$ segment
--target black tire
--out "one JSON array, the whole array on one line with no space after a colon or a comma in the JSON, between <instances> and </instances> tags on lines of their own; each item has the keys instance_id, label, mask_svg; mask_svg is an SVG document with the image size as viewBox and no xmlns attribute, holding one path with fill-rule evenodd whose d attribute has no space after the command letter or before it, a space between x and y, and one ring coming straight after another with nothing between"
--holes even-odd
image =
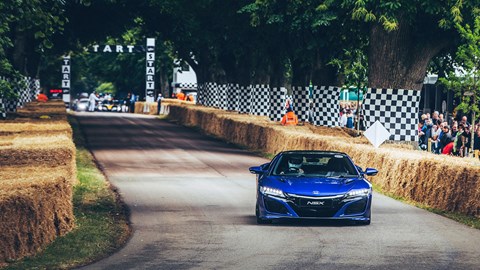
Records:
<instances>
[{"instance_id":1,"label":"black tire","mask_svg":"<svg viewBox=\"0 0 480 270\"><path fill-rule=\"evenodd\" d=\"M273 222L270 220L266 220L259 217L259 210L258 205L256 205L255 212L256 216L256 220L257 224L270 224Z\"/></svg>"}]
</instances>

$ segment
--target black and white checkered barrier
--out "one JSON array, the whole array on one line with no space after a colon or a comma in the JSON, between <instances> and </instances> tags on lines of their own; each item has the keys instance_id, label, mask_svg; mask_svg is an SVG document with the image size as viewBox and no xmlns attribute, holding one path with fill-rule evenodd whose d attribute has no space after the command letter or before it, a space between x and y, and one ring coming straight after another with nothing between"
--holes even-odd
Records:
<instances>
[{"instance_id":1,"label":"black and white checkered barrier","mask_svg":"<svg viewBox=\"0 0 480 270\"><path fill-rule=\"evenodd\" d=\"M6 111L5 106L3 102L3 100L4 99L0 98L0 119L6 119L6 113L7 115Z\"/></svg>"},{"instance_id":2,"label":"black and white checkered barrier","mask_svg":"<svg viewBox=\"0 0 480 270\"><path fill-rule=\"evenodd\" d=\"M314 86L313 93L313 105L312 112L313 124L319 126L335 127L339 125L339 115L340 111L339 104L339 99L341 88L337 87L330 87L322 86L319 88Z\"/></svg>"},{"instance_id":3,"label":"black and white checkered barrier","mask_svg":"<svg viewBox=\"0 0 480 270\"><path fill-rule=\"evenodd\" d=\"M197 104L204 105L205 105L205 84L203 83L199 84L198 83L197 96Z\"/></svg>"},{"instance_id":4,"label":"black and white checkered barrier","mask_svg":"<svg viewBox=\"0 0 480 270\"><path fill-rule=\"evenodd\" d=\"M420 98L421 92L416 90L392 89L383 89L369 88L362 104L362 110L366 128L368 128L378 120L392 135L389 140L402 141L417 141L418 137L417 128L417 120L419 109Z\"/></svg>"},{"instance_id":5,"label":"black and white checkered barrier","mask_svg":"<svg viewBox=\"0 0 480 270\"><path fill-rule=\"evenodd\" d=\"M217 106L218 108L223 110L227 110L228 106L228 99L229 99L228 95L228 91L229 85L227 84L219 84L221 85L217 85Z\"/></svg>"},{"instance_id":6,"label":"black and white checkered barrier","mask_svg":"<svg viewBox=\"0 0 480 270\"><path fill-rule=\"evenodd\" d=\"M230 83L229 85L228 83L227 96L228 96L227 103L227 110L234 111L238 111L238 106L239 94L239 90L238 92L239 85L237 84Z\"/></svg>"},{"instance_id":7,"label":"black and white checkered barrier","mask_svg":"<svg viewBox=\"0 0 480 270\"><path fill-rule=\"evenodd\" d=\"M307 87L292 87L293 91L293 104L295 114L298 116L299 121L306 121L308 120L309 110L310 110L309 105L310 107L309 88Z\"/></svg>"},{"instance_id":8,"label":"black and white checkered barrier","mask_svg":"<svg viewBox=\"0 0 480 270\"><path fill-rule=\"evenodd\" d=\"M1 98L0 101L0 118L4 120L9 113L15 113L18 107L23 107L27 103L35 100L40 90L40 82L38 79L34 79L25 77L16 85L15 90L19 96L15 99L11 99ZM0 76L0 80L7 80L9 79Z\"/></svg>"},{"instance_id":9,"label":"black and white checkered barrier","mask_svg":"<svg viewBox=\"0 0 480 270\"><path fill-rule=\"evenodd\" d=\"M205 92L204 99L204 105L210 107L217 107L218 105L217 85L216 83L212 82L207 82L205 85L204 94Z\"/></svg>"},{"instance_id":10,"label":"black and white checkered barrier","mask_svg":"<svg viewBox=\"0 0 480 270\"><path fill-rule=\"evenodd\" d=\"M237 89L239 98L238 103L238 111L241 113L250 113L251 109L251 86L244 86L242 85Z\"/></svg>"},{"instance_id":11,"label":"black and white checkered barrier","mask_svg":"<svg viewBox=\"0 0 480 270\"><path fill-rule=\"evenodd\" d=\"M253 115L264 116L268 116L269 114L269 86L267 85L254 85L256 86L251 86L252 89L251 94L251 109L250 113Z\"/></svg>"},{"instance_id":12,"label":"black and white checkered barrier","mask_svg":"<svg viewBox=\"0 0 480 270\"><path fill-rule=\"evenodd\" d=\"M178 88L189 89L197 89L197 83L179 83L177 86Z\"/></svg>"},{"instance_id":13,"label":"black and white checkered barrier","mask_svg":"<svg viewBox=\"0 0 480 270\"><path fill-rule=\"evenodd\" d=\"M279 87L281 88L274 88L270 91L269 116L270 120L273 121L281 121L282 118L285 113L285 105L286 99L287 89L283 87Z\"/></svg>"}]
</instances>

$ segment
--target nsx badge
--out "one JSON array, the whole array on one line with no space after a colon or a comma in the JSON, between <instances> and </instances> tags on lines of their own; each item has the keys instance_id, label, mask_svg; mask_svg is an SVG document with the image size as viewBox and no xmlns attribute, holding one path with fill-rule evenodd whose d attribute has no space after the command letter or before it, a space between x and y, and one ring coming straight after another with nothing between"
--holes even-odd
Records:
<instances>
[{"instance_id":1,"label":"nsx badge","mask_svg":"<svg viewBox=\"0 0 480 270\"><path fill-rule=\"evenodd\" d=\"M307 201L307 205L322 206L324 206L324 203L326 202L322 201Z\"/></svg>"}]
</instances>

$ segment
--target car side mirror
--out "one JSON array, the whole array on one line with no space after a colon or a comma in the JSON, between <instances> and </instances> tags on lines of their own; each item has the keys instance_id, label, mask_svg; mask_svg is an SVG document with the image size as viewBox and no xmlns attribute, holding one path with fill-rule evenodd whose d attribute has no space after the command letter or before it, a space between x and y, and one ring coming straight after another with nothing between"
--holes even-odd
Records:
<instances>
[{"instance_id":1,"label":"car side mirror","mask_svg":"<svg viewBox=\"0 0 480 270\"><path fill-rule=\"evenodd\" d=\"M374 176L378 174L378 170L377 170L373 168L366 168L365 173L368 176Z\"/></svg>"},{"instance_id":2,"label":"car side mirror","mask_svg":"<svg viewBox=\"0 0 480 270\"><path fill-rule=\"evenodd\" d=\"M250 167L249 170L252 174L262 174L266 171L264 170L263 170L261 166L253 166L255 167Z\"/></svg>"}]
</instances>

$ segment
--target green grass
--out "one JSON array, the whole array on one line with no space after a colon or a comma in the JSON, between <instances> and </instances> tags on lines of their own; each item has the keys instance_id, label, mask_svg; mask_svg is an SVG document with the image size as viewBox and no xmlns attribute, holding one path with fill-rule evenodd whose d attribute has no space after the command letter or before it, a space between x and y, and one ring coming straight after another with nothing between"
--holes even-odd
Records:
<instances>
[{"instance_id":1,"label":"green grass","mask_svg":"<svg viewBox=\"0 0 480 270\"><path fill-rule=\"evenodd\" d=\"M468 226L476 229L480 229L480 218L463 214L433 208L427 205L413 201L389 192L385 192L380 186L372 183L373 189L377 192L397 200L414 206L431 212L451 219Z\"/></svg>"},{"instance_id":2,"label":"green grass","mask_svg":"<svg viewBox=\"0 0 480 270\"><path fill-rule=\"evenodd\" d=\"M4 269L67 269L85 264L102 258L112 253L124 244L130 233L130 229L127 224L126 212L114 193L110 188L103 174L98 169L90 152L83 147L84 140L79 131L75 119L70 119L74 132L75 142L77 146L77 175L79 182L74 188L73 202L76 228L65 236L58 238L43 251L33 257L29 257L9 265Z\"/></svg>"}]
</instances>

